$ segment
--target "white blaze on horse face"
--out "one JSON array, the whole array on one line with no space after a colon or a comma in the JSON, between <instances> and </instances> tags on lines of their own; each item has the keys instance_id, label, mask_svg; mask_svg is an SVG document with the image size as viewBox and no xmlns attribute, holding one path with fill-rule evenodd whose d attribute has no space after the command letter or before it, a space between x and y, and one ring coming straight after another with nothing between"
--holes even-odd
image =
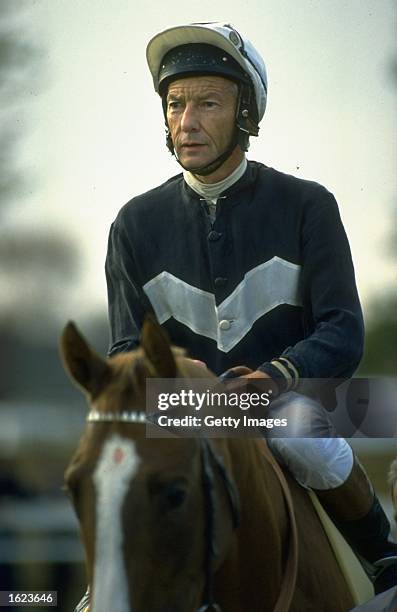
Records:
<instances>
[{"instance_id":1,"label":"white blaze on horse face","mask_svg":"<svg viewBox=\"0 0 397 612\"><path fill-rule=\"evenodd\" d=\"M97 497L96 510L96 527L94 585L92 612L130 612L128 586L122 550L123 537L122 522L122 507L131 481L137 472L140 461L133 441L121 437L115 434L104 443L93 477Z\"/></svg>"}]
</instances>

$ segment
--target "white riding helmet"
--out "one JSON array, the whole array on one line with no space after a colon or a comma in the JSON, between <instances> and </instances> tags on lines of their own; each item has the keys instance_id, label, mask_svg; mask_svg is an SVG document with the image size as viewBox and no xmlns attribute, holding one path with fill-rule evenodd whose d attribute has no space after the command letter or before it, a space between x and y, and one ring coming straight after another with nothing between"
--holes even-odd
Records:
<instances>
[{"instance_id":1,"label":"white riding helmet","mask_svg":"<svg viewBox=\"0 0 397 612\"><path fill-rule=\"evenodd\" d=\"M258 123L262 119L265 112L267 97L267 77L266 68L263 60L250 41L244 37L231 25L218 22L211 23L197 23L174 27L161 32L152 38L148 44L146 52L147 60L152 76L155 90L159 93L159 77L162 60L167 53L174 48L183 45L198 43L208 44L223 50L231 56L248 75L255 94L255 100L257 109Z\"/></svg>"}]
</instances>

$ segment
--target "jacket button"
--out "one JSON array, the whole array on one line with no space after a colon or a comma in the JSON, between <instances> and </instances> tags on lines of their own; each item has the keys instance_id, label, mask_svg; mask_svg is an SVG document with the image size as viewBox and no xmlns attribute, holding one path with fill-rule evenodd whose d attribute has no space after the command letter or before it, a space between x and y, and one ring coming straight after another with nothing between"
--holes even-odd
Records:
<instances>
[{"instance_id":1,"label":"jacket button","mask_svg":"<svg viewBox=\"0 0 397 612\"><path fill-rule=\"evenodd\" d=\"M222 320L219 322L219 326L220 330L225 331L229 330L231 326L231 322L228 320Z\"/></svg>"},{"instance_id":2,"label":"jacket button","mask_svg":"<svg viewBox=\"0 0 397 612\"><path fill-rule=\"evenodd\" d=\"M225 286L227 283L227 278L221 277L217 277L216 279L215 277L214 283L215 287L219 287L218 288Z\"/></svg>"},{"instance_id":3,"label":"jacket button","mask_svg":"<svg viewBox=\"0 0 397 612\"><path fill-rule=\"evenodd\" d=\"M221 235L222 234L213 230L208 234L208 240L211 241L216 241L220 239Z\"/></svg>"}]
</instances>

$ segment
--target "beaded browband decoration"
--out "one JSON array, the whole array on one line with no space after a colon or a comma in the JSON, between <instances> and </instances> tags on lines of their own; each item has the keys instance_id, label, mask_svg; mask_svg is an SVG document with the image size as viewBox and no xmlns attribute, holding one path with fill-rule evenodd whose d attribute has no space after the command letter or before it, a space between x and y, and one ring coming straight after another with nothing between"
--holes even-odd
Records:
<instances>
[{"instance_id":1,"label":"beaded browband decoration","mask_svg":"<svg viewBox=\"0 0 397 612\"><path fill-rule=\"evenodd\" d=\"M96 410L91 410L88 415L86 420L89 422L112 422L141 423L145 424L150 422L148 418L150 416L146 412L138 411L127 411L112 413L114 412L100 412Z\"/></svg>"}]
</instances>

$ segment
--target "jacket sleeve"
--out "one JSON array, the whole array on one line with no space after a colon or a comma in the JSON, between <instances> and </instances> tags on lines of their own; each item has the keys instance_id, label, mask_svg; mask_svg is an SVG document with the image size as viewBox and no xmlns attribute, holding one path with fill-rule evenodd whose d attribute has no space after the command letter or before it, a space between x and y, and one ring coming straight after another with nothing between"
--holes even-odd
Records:
<instances>
[{"instance_id":1,"label":"jacket sleeve","mask_svg":"<svg viewBox=\"0 0 397 612\"><path fill-rule=\"evenodd\" d=\"M303 304L304 322L306 334L303 340L285 350L281 356L277 356L269 363L264 364L259 368L282 381L284 390L297 385L297 378L348 378L353 374L363 356L364 328L362 313L356 286L354 270L348 240L341 221L335 197L319 185L316 193L307 206L302 220L301 235L302 269L300 283L300 288Z\"/></svg>"},{"instance_id":2,"label":"jacket sleeve","mask_svg":"<svg viewBox=\"0 0 397 612\"><path fill-rule=\"evenodd\" d=\"M110 356L120 352L125 352L135 349L139 344L140 333L146 312L152 312L151 306L140 284L138 269L134 260L132 246L129 241L127 234L121 222L117 218L110 228L105 268L108 296L108 308L110 328L110 346L108 354Z\"/></svg>"}]
</instances>

